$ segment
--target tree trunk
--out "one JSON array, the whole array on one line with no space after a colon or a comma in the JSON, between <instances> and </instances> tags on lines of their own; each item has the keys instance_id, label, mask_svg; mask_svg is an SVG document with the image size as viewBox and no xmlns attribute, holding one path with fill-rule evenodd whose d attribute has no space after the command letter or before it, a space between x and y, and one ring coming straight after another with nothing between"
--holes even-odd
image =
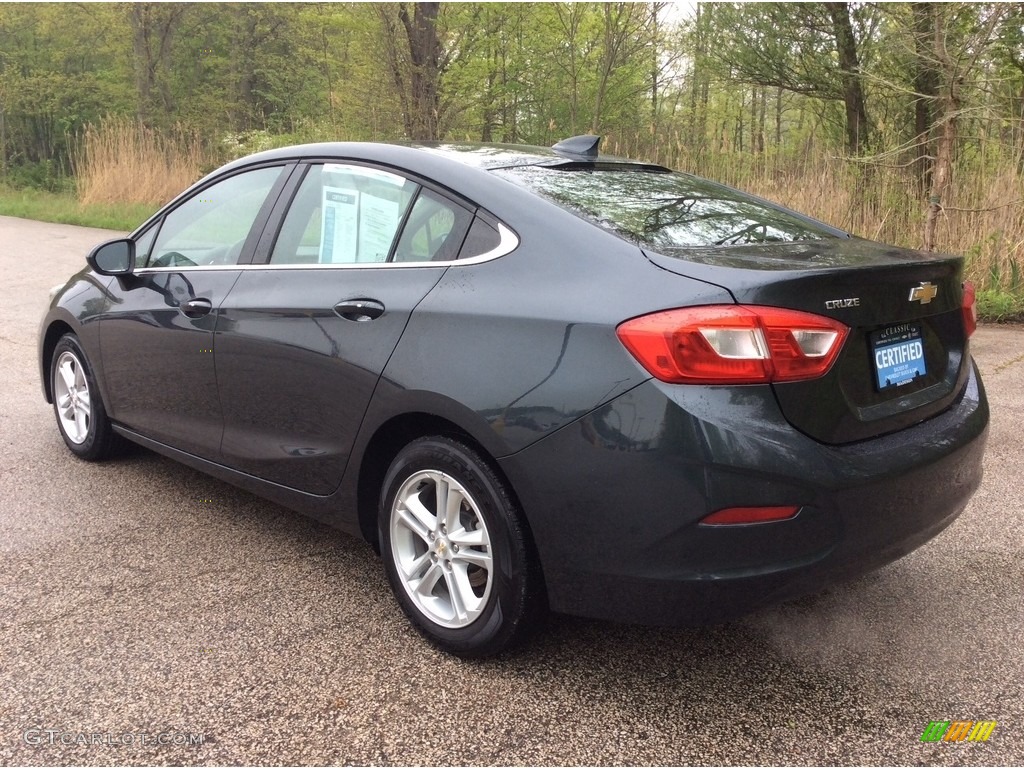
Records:
<instances>
[{"instance_id":1,"label":"tree trunk","mask_svg":"<svg viewBox=\"0 0 1024 768\"><path fill-rule=\"evenodd\" d=\"M766 119L767 99L766 95L767 89L762 87L759 94L758 104L755 108L757 120L757 130L755 136L755 152L763 155L765 151L765 131Z\"/></svg>"},{"instance_id":2,"label":"tree trunk","mask_svg":"<svg viewBox=\"0 0 1024 768\"><path fill-rule=\"evenodd\" d=\"M149 5L144 2L130 5L129 15L133 37L133 60L138 98L137 117L141 122L149 123L151 109L151 95L155 73L155 69L150 42Z\"/></svg>"},{"instance_id":3,"label":"tree trunk","mask_svg":"<svg viewBox=\"0 0 1024 768\"><path fill-rule=\"evenodd\" d=\"M603 7L603 26L601 54L594 108L591 124L591 133L596 134L600 133L602 115L612 76L620 64L630 58L633 52L629 48L629 39L633 31L636 10L632 4L604 2Z\"/></svg>"},{"instance_id":4,"label":"tree trunk","mask_svg":"<svg viewBox=\"0 0 1024 768\"><path fill-rule=\"evenodd\" d=\"M384 3L377 3L376 7L382 26L382 39L384 51L392 81L399 104L405 136L410 138L413 132L412 109L406 84L406 63L400 46L397 26L394 18L391 13L391 5Z\"/></svg>"},{"instance_id":5,"label":"tree trunk","mask_svg":"<svg viewBox=\"0 0 1024 768\"><path fill-rule=\"evenodd\" d=\"M935 251L937 222L943 208L943 200L951 184L953 165L953 154L957 133L957 117L960 106L959 85L953 63L946 48L945 10L931 3L930 12L932 19L932 54L941 67L942 80L938 98L938 119L936 125L935 157L923 238L925 251Z\"/></svg>"},{"instance_id":6,"label":"tree trunk","mask_svg":"<svg viewBox=\"0 0 1024 768\"><path fill-rule=\"evenodd\" d=\"M411 132L410 139L432 141L441 140L440 121L441 44L437 30L437 20L440 8L440 2L416 2L411 19L406 3L399 4L399 17L405 30L409 53L410 122Z\"/></svg>"},{"instance_id":7,"label":"tree trunk","mask_svg":"<svg viewBox=\"0 0 1024 768\"><path fill-rule=\"evenodd\" d=\"M322 56L325 79L327 87L327 95L329 119L330 123L332 129L336 129L337 125L335 118L335 95L331 70L329 43L329 39L327 33L327 24L323 17L324 11L323 5L318 5L317 10L321 25L320 29L321 37L320 41L321 47L320 52Z\"/></svg>"},{"instance_id":8,"label":"tree trunk","mask_svg":"<svg viewBox=\"0 0 1024 768\"><path fill-rule=\"evenodd\" d=\"M495 104L494 86L497 78L498 58L498 49L490 47L494 35L488 34L486 41L486 51L485 56L488 63L484 104L482 112L482 118L481 141L486 143L493 142L494 125L497 115L497 110Z\"/></svg>"},{"instance_id":9,"label":"tree trunk","mask_svg":"<svg viewBox=\"0 0 1024 768\"><path fill-rule=\"evenodd\" d=\"M921 2L911 3L914 25L915 65L914 88L917 94L914 101L915 169L918 183L921 194L928 190L932 181L932 163L929 158L932 148L930 134L933 122L934 107L938 86L938 75L934 59L932 42L933 34L930 4Z\"/></svg>"},{"instance_id":10,"label":"tree trunk","mask_svg":"<svg viewBox=\"0 0 1024 768\"><path fill-rule=\"evenodd\" d=\"M155 117L154 110L158 108L169 115L174 109L169 77L173 39L179 20L186 9L185 5L154 3L134 3L129 6L129 21L132 32L133 60L138 98L137 116L142 122L151 123Z\"/></svg>"},{"instance_id":11,"label":"tree trunk","mask_svg":"<svg viewBox=\"0 0 1024 768\"><path fill-rule=\"evenodd\" d=\"M735 139L734 144L736 149L741 153L743 152L744 142L744 118L746 102L746 89L741 87L741 91L737 124L736 122Z\"/></svg>"},{"instance_id":12,"label":"tree trunk","mask_svg":"<svg viewBox=\"0 0 1024 768\"><path fill-rule=\"evenodd\" d=\"M846 113L847 144L851 155L858 155L869 146L869 127L856 43L850 19L850 9L848 3L830 2L825 4L832 21L842 79L843 95Z\"/></svg>"},{"instance_id":13,"label":"tree trunk","mask_svg":"<svg viewBox=\"0 0 1024 768\"><path fill-rule=\"evenodd\" d=\"M569 98L569 117L568 136L576 135L579 112L579 82L582 67L578 60L578 38L580 29L586 10L582 4L558 4L555 9L560 23L562 35L568 48L569 58L567 74L569 81L566 85ZM549 131L555 127L552 120L549 124Z\"/></svg>"},{"instance_id":14,"label":"tree trunk","mask_svg":"<svg viewBox=\"0 0 1024 768\"><path fill-rule=\"evenodd\" d=\"M651 10L651 44L650 48L651 58L651 134L657 136L659 87L659 64L658 60L659 44L659 25L658 14L660 7L660 3L653 3Z\"/></svg>"},{"instance_id":15,"label":"tree trunk","mask_svg":"<svg viewBox=\"0 0 1024 768\"><path fill-rule=\"evenodd\" d=\"M783 103L783 90L780 86L776 92L775 115L775 145L777 150L781 148L782 142L782 125Z\"/></svg>"},{"instance_id":16,"label":"tree trunk","mask_svg":"<svg viewBox=\"0 0 1024 768\"><path fill-rule=\"evenodd\" d=\"M697 3L694 18L694 54L690 69L690 89L689 110L686 122L686 138L691 150L695 149L700 146L700 142L693 139L700 131L706 131L706 121L698 119L698 99L701 89L700 85L705 53L705 34L707 7L702 3Z\"/></svg>"},{"instance_id":17,"label":"tree trunk","mask_svg":"<svg viewBox=\"0 0 1024 768\"><path fill-rule=\"evenodd\" d=\"M232 6L236 13L236 25L233 43L233 54L232 58L236 83L237 107L235 121L238 128L247 130L253 127L257 110L254 98L256 76L253 61L254 41L257 23L256 10L250 6L241 4Z\"/></svg>"}]
</instances>

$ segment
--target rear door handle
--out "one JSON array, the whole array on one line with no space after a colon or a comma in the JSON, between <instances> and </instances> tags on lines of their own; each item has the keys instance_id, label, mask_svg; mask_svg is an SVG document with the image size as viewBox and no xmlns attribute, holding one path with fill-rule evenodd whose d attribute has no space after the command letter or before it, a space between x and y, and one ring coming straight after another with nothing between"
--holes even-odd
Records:
<instances>
[{"instance_id":1,"label":"rear door handle","mask_svg":"<svg viewBox=\"0 0 1024 768\"><path fill-rule=\"evenodd\" d=\"M210 300L201 298L195 298L180 304L179 307L184 315L191 318L196 318L201 317L209 313L212 309L212 304Z\"/></svg>"},{"instance_id":2,"label":"rear door handle","mask_svg":"<svg viewBox=\"0 0 1024 768\"><path fill-rule=\"evenodd\" d=\"M334 306L334 312L344 319L359 322L366 322L380 317L385 311L384 305L376 300L368 299L353 299L340 302Z\"/></svg>"}]
</instances>

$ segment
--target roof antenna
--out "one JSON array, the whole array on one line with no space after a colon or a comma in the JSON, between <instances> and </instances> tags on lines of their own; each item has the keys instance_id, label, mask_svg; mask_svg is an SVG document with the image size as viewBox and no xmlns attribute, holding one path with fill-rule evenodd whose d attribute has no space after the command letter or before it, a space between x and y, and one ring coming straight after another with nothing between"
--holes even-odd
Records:
<instances>
[{"instance_id":1,"label":"roof antenna","mask_svg":"<svg viewBox=\"0 0 1024 768\"><path fill-rule=\"evenodd\" d=\"M553 145L552 149L557 153L564 155L581 156L591 158L597 158L599 145L602 137L595 135L580 135L563 140Z\"/></svg>"}]
</instances>

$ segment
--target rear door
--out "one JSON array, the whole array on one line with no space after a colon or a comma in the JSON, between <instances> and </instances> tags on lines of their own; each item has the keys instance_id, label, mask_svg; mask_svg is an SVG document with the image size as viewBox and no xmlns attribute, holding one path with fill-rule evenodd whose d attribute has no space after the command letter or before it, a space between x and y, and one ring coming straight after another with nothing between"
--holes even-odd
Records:
<instances>
[{"instance_id":1,"label":"rear door","mask_svg":"<svg viewBox=\"0 0 1024 768\"><path fill-rule=\"evenodd\" d=\"M266 232L255 259L266 263L246 268L222 306L216 338L218 383L225 422L223 458L230 467L285 486L322 496L333 492L340 482L358 429L379 378L415 307L440 279L449 261L457 256L474 214L469 207L403 176L371 166L341 163L313 163L307 168L283 214L280 230Z\"/></svg>"},{"instance_id":2,"label":"rear door","mask_svg":"<svg viewBox=\"0 0 1024 768\"><path fill-rule=\"evenodd\" d=\"M218 460L223 426L214 361L214 333L220 305L241 273L241 264L250 256L286 174L285 166L279 165L243 171L206 185L176 207L137 238L135 273L110 282L107 310L100 322L101 354L112 419L148 437L205 458Z\"/></svg>"}]
</instances>

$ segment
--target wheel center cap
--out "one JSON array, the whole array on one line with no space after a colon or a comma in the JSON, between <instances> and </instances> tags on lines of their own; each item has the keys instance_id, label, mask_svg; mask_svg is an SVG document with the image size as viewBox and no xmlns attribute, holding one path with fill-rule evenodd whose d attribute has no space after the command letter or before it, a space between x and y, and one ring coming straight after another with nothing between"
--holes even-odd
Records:
<instances>
[{"instance_id":1,"label":"wheel center cap","mask_svg":"<svg viewBox=\"0 0 1024 768\"><path fill-rule=\"evenodd\" d=\"M436 551L439 556L444 556L447 550L447 546L444 540L439 538L436 545Z\"/></svg>"}]
</instances>

